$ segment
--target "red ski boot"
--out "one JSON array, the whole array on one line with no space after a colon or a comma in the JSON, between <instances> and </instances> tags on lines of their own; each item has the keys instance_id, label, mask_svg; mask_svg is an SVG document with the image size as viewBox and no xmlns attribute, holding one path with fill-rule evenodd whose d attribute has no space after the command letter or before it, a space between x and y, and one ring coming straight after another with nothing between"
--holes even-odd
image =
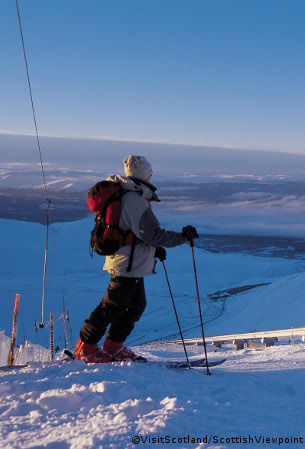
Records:
<instances>
[{"instance_id":1,"label":"red ski boot","mask_svg":"<svg viewBox=\"0 0 305 449\"><path fill-rule=\"evenodd\" d=\"M146 362L148 360L141 356L137 356L131 349L126 347L123 343L115 342L107 338L104 343L103 346L103 350L112 355L113 360L120 361Z\"/></svg>"},{"instance_id":2,"label":"red ski boot","mask_svg":"<svg viewBox=\"0 0 305 449\"><path fill-rule=\"evenodd\" d=\"M86 363L107 363L112 360L112 356L107 352L103 349L99 348L97 344L93 345L89 345L81 341L81 339L79 338L75 348L75 357L80 360L82 360Z\"/></svg>"}]
</instances>

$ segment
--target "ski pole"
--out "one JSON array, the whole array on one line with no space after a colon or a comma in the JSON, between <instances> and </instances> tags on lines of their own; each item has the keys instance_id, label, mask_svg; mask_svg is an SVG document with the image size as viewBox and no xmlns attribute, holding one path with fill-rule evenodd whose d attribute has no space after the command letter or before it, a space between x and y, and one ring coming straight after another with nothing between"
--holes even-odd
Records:
<instances>
[{"instance_id":1,"label":"ski pole","mask_svg":"<svg viewBox=\"0 0 305 449\"><path fill-rule=\"evenodd\" d=\"M162 261L163 266L167 282L169 289L170 294L174 310L178 326L184 351L186 358L187 363L189 364L189 361L186 349L185 343L180 325L178 316L176 308L169 281L168 277L167 272L164 261Z\"/></svg>"},{"instance_id":2,"label":"ski pole","mask_svg":"<svg viewBox=\"0 0 305 449\"><path fill-rule=\"evenodd\" d=\"M193 262L195 278L197 294L199 310L200 320L201 325L202 335L204 350L206 361L207 372L206 375L210 375L209 367L208 362L206 344L204 332L202 315L199 291L197 273L195 260L194 249L194 245L193 240L190 240L190 244L192 251Z\"/></svg>"}]
</instances>

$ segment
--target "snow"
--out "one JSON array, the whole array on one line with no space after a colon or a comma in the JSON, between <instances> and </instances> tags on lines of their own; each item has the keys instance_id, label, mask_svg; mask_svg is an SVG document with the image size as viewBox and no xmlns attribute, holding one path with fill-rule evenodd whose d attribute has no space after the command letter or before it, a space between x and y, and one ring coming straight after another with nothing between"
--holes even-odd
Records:
<instances>
[{"instance_id":1,"label":"snow","mask_svg":"<svg viewBox=\"0 0 305 449\"><path fill-rule=\"evenodd\" d=\"M0 428L2 437L1 448L85 448L113 448L122 449L135 447L132 441L133 436L143 437L143 441L137 447L195 448L266 447L302 448L302 444L279 444L272 445L217 443L220 438L246 437L304 438L304 381L305 355L303 342L291 345L285 344L260 351L248 349L237 352L231 349L224 349L217 353L209 354L212 359L227 357L227 362L212 369L213 374L207 377L202 369L176 371L150 365L136 365L131 363L111 365L86 365L79 361L40 365L34 364L22 370L1 374ZM144 354L157 359L156 353L167 355L167 349L157 345L150 348L138 348ZM206 435L213 441L209 444L174 442L177 438L204 439ZM152 442L154 438L161 441L168 437L173 441L157 444ZM182 356L180 347L170 347L171 351ZM190 353L196 353L199 347L189 348Z\"/></svg>"},{"instance_id":2,"label":"snow","mask_svg":"<svg viewBox=\"0 0 305 449\"><path fill-rule=\"evenodd\" d=\"M86 365L81 361L44 363L32 362L26 368L0 372L0 449L46 448L51 449L166 448L222 449L237 448L303 448L305 439L304 422L304 404L305 344L299 339L281 339L275 346L264 349L245 349L237 352L230 343L217 350L208 344L209 360L228 359L223 365L211 368L212 376L205 376L206 369L176 371L149 364L131 364ZM237 253L214 254L195 247L195 253L206 335L213 335L304 326L305 307L304 296L305 273L303 261ZM27 340L48 347L49 327L34 332L34 318L39 319L45 237L45 228L38 224L1 220L1 297L0 328L6 331L0 341L8 343L11 328L14 294L21 293L18 344L23 342L21 327L23 322ZM61 314L62 284L65 289L74 344L83 320L101 298L108 284L109 275L101 270L101 258L90 259L87 252L91 220L83 220L78 222L54 224L62 276L58 275L56 256L50 240L47 277L45 313L46 321L50 311ZM135 350L150 360L183 359L184 355L182 345L158 343L147 345L139 344L177 333L177 326L161 263L156 265L158 274L146 279L148 308L129 339ZM168 250L166 265L179 317L186 337L200 337L197 300L190 247L184 246ZM209 299L208 294L236 287L263 283L269 284L233 295L221 295L217 300ZM58 318L55 324L55 344L62 346L62 321ZM202 354L202 346L187 346L188 354L194 357ZM268 438L278 438L277 442L269 442ZM134 435L140 439L132 441Z\"/></svg>"},{"instance_id":3,"label":"snow","mask_svg":"<svg viewBox=\"0 0 305 449\"><path fill-rule=\"evenodd\" d=\"M10 348L10 338L9 338L5 335L4 331L0 331L0 366L3 366L7 364L8 356Z\"/></svg>"}]
</instances>

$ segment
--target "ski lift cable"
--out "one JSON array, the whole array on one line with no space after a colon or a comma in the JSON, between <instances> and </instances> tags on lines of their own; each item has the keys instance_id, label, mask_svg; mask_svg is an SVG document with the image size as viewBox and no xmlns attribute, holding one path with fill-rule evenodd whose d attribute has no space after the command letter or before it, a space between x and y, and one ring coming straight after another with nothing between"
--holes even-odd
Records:
<instances>
[{"instance_id":1,"label":"ski lift cable","mask_svg":"<svg viewBox=\"0 0 305 449\"><path fill-rule=\"evenodd\" d=\"M44 190L46 198L47 205L47 209L46 216L47 214L46 233L46 242L44 263L43 278L42 300L41 321L40 327L43 327L44 323L44 305L45 289L46 271L47 265L48 243L48 232L50 212L50 201L48 197L48 192L47 188L44 168L42 159L42 155L38 129L35 109L30 78L28 65L24 40L21 19L19 8L18 0L16 0L16 7L19 25L19 28L21 40L24 59L26 71L29 93L32 109L32 114L34 123L36 138L37 145L38 149L43 180Z\"/></svg>"},{"instance_id":2,"label":"ski lift cable","mask_svg":"<svg viewBox=\"0 0 305 449\"><path fill-rule=\"evenodd\" d=\"M42 174L44 189L47 205L47 237L45 253L44 272L43 283L42 306L42 326L44 321L44 297L45 289L46 267L47 260L48 240L48 226L51 226L52 233L55 249L58 268L60 277L63 296L63 313L65 314L66 307L65 306L65 295L61 277L61 273L59 263L58 253L56 245L54 232L51 217L51 213L50 208L51 202L49 198L44 167L43 163L41 147L40 142L37 122L31 84L28 64L23 33L22 26L21 18L19 8L18 0L16 0L16 7L19 25L19 28L21 40L24 59L29 92L30 99L32 108L32 112L35 130L37 145L39 153L40 162ZM65 341L67 344L67 336L65 318L64 321Z\"/></svg>"},{"instance_id":3,"label":"ski lift cable","mask_svg":"<svg viewBox=\"0 0 305 449\"><path fill-rule=\"evenodd\" d=\"M21 20L19 8L18 0L16 0L16 6L20 33L22 44L23 53L26 70L27 79L32 110L32 113L34 122L36 137L37 144L39 152L40 162L42 173L44 188L47 202L49 202L44 168L42 159L42 155L39 136L35 108L33 98L31 83L30 78L28 65L26 53L24 40Z\"/></svg>"}]
</instances>

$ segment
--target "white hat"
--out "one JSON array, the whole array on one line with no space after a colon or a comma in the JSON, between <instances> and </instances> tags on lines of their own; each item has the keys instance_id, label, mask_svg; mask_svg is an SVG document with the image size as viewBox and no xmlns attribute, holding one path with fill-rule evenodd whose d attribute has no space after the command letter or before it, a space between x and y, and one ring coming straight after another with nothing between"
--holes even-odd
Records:
<instances>
[{"instance_id":1,"label":"white hat","mask_svg":"<svg viewBox=\"0 0 305 449\"><path fill-rule=\"evenodd\" d=\"M124 168L126 176L131 177L133 177L144 180L151 176L153 172L152 173L152 168L150 164L145 157L141 156L131 155L124 159Z\"/></svg>"}]
</instances>

